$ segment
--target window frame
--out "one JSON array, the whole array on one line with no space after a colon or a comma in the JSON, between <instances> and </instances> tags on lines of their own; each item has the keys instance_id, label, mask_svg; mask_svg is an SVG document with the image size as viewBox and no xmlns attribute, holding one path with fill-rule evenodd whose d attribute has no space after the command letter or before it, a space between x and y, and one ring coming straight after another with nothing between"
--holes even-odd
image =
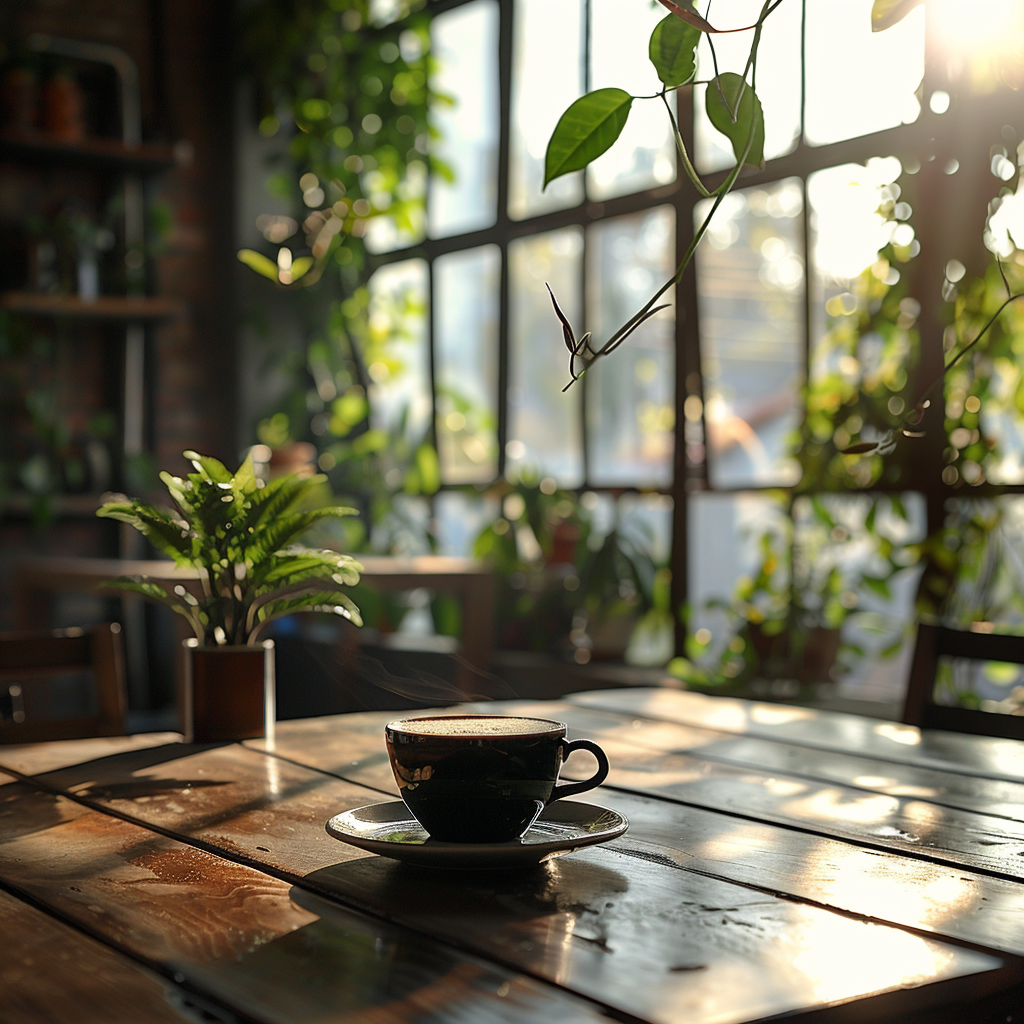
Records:
<instances>
[{"instance_id":1,"label":"window frame","mask_svg":"<svg viewBox=\"0 0 1024 1024\"><path fill-rule=\"evenodd\" d=\"M925 99L934 91L948 86L937 69L934 32L926 19L925 62L920 116L914 122L820 146L805 142L806 64L801 58L800 132L790 153L767 161L763 169L746 168L736 183L737 190L772 184L791 177L801 180L803 195L804 298L802 318L804 373L809 366L814 340L810 336L814 295L810 285L808 179L814 172L848 163L863 163L871 157L897 156L903 165L920 160L916 181L921 200L910 218L922 250L908 266L911 293L922 303L917 325L922 341L910 385L912 391L943 372L941 301L937 292L950 247L934 212L959 193L958 184L943 173L943 152L975 145L998 124L1011 122L1017 112L1005 90L984 97L961 97L959 123L947 113L934 113ZM437 320L433 262L443 255L495 244L500 252L498 314L497 483L507 470L509 354L509 246L519 239L570 226L581 228L585 241L579 272L579 291L584 309L587 305L586 240L589 227L616 218L671 205L675 216L675 261L679 264L692 237L694 208L699 199L678 163L674 182L631 194L594 201L587 197L585 180L582 201L575 206L516 220L508 216L510 141L515 0L498 0L498 131L496 221L491 227L429 239L383 253L368 254L368 270L416 257L426 261L429 286L428 343L432 409L430 438L436 444L437 404L434 347ZM673 609L687 608L690 587L688 557L690 502L699 493L742 494L776 491L794 495L800 487L773 484L715 487L708 482L708 461L689 462L683 436L685 399L695 395L704 409L696 261L692 261L676 288L674 400L675 423L671 483L665 487L592 485L587 437L587 377L580 381L584 479L576 490L603 492L617 498L625 494L661 494L672 498L670 557ZM899 482L882 481L858 493L919 493L924 499L929 534L938 529L945 519L947 499L965 494L1024 493L1024 483L979 489L947 485L941 480L942 454L946 444L942 402L933 402L922 425L926 435L915 443L914 455L902 464ZM677 118L689 151L694 152L693 90L677 92ZM585 89L589 87L591 0L583 0L586 22ZM428 9L437 16L475 0L431 0ZM972 184L972 200L996 192L990 179ZM675 617L676 649L681 651L688 628L684 616ZM703 175L706 186L714 190L728 175L728 169ZM967 143L951 129L956 123L973 128ZM561 345L560 330L552 315L551 344ZM801 3L801 28L806 28L806 0L792 0ZM466 484L441 485L443 489L465 490ZM970 226L980 239L982 223ZM701 431L708 436L702 410ZM801 422L807 406L800 400ZM930 152L935 159L919 159Z\"/></svg>"}]
</instances>

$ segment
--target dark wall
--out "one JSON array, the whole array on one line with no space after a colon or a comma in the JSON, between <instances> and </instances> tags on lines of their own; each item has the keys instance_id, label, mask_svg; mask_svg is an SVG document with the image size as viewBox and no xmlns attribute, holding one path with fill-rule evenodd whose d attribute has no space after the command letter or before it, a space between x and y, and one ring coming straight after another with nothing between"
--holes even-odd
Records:
<instances>
[{"instance_id":1,"label":"dark wall","mask_svg":"<svg viewBox=\"0 0 1024 1024\"><path fill-rule=\"evenodd\" d=\"M234 166L231 119L234 108L233 4L225 0L1 0L0 31L6 49L36 33L108 44L125 50L139 67L143 141L176 146L178 161L170 170L147 179L147 199L167 212L169 228L149 262L149 286L152 293L182 302L183 314L147 330L146 446L155 467L178 473L187 470L181 452L192 448L235 464L239 445L233 208ZM35 554L116 555L122 542L115 525L92 517L88 484L70 501L57 501L55 517L41 526L34 523L30 501L0 503L0 630L13 628L11 568L16 559ZM54 326L41 318L32 328L54 334L55 354L48 368L65 413L78 431L89 431L89 411L118 405L120 390L121 326L67 321ZM23 167L23 162L0 157L0 222L15 225L30 192L43 210L59 180L71 189L97 171ZM113 484L125 487L125 475L113 474ZM3 282L3 288L24 288L22 281ZM15 425L0 421L0 431L11 434Z\"/></svg>"}]
</instances>

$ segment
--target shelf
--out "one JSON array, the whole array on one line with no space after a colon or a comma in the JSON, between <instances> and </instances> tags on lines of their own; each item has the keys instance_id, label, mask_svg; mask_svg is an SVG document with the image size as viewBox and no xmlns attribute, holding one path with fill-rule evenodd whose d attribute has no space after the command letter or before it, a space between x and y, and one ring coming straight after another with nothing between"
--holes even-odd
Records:
<instances>
[{"instance_id":1,"label":"shelf","mask_svg":"<svg viewBox=\"0 0 1024 1024\"><path fill-rule=\"evenodd\" d=\"M56 494L51 496L54 514L62 518L94 518L97 510L106 498L102 495L84 494ZM30 515L37 497L21 493L8 493L0 502L0 518L12 516L23 517Z\"/></svg>"},{"instance_id":2,"label":"shelf","mask_svg":"<svg viewBox=\"0 0 1024 1024\"><path fill-rule=\"evenodd\" d=\"M170 145L148 144L128 146L116 139L97 137L73 141L66 141L32 129L23 128L15 129L8 128L0 132L0 158L9 157L28 162L58 163L82 166L89 165L153 173L164 171L182 162L179 151Z\"/></svg>"},{"instance_id":3,"label":"shelf","mask_svg":"<svg viewBox=\"0 0 1024 1024\"><path fill-rule=\"evenodd\" d=\"M85 300L76 296L15 291L0 294L0 309L15 313L65 318L118 321L155 321L183 315L186 305L178 300L160 296L125 297L121 296L101 296L93 300Z\"/></svg>"}]
</instances>

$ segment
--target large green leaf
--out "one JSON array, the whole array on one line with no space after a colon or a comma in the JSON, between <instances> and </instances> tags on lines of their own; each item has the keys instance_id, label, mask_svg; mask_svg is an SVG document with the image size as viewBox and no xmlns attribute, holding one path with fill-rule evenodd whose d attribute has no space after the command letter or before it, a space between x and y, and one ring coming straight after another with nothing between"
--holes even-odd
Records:
<instances>
[{"instance_id":1,"label":"large green leaf","mask_svg":"<svg viewBox=\"0 0 1024 1024\"><path fill-rule=\"evenodd\" d=\"M699 29L670 13L656 26L650 39L649 56L663 84L670 88L682 85L689 81L695 72L696 60L695 53L701 34Z\"/></svg>"},{"instance_id":2,"label":"large green leaf","mask_svg":"<svg viewBox=\"0 0 1024 1024\"><path fill-rule=\"evenodd\" d=\"M268 562L268 567L263 580L279 589L306 579L332 580L340 585L356 585L363 566L351 556L337 552L311 549L301 549L297 551L278 552Z\"/></svg>"},{"instance_id":3,"label":"large green leaf","mask_svg":"<svg viewBox=\"0 0 1024 1024\"><path fill-rule=\"evenodd\" d=\"M308 477L301 477L293 475L284 476L273 479L264 487L254 492L251 496L253 514L248 525L254 525L265 523L282 515L295 507L326 481L324 474L316 474Z\"/></svg>"},{"instance_id":4,"label":"large green leaf","mask_svg":"<svg viewBox=\"0 0 1024 1024\"><path fill-rule=\"evenodd\" d=\"M168 594L164 588L144 577L136 576L118 578L110 581L110 585L124 591L138 594L143 597L163 604L187 619L198 635L201 631L197 607L180 599L175 595Z\"/></svg>"},{"instance_id":5,"label":"large green leaf","mask_svg":"<svg viewBox=\"0 0 1024 1024\"><path fill-rule=\"evenodd\" d=\"M549 141L545 159L544 187L560 176L583 168L609 149L619 136L627 120L633 97L628 93L618 88L605 88L589 93L573 102L561 116Z\"/></svg>"},{"instance_id":6,"label":"large green leaf","mask_svg":"<svg viewBox=\"0 0 1024 1024\"><path fill-rule=\"evenodd\" d=\"M257 609L256 618L261 624L298 611L312 611L333 613L343 616L358 626L363 625L359 609L349 596L338 591L324 590L316 590L306 593L271 599Z\"/></svg>"},{"instance_id":7,"label":"large green leaf","mask_svg":"<svg viewBox=\"0 0 1024 1024\"><path fill-rule=\"evenodd\" d=\"M161 471L158 476L164 484L171 496L182 509L184 511L191 507L191 502L188 489L186 483L181 478L173 476L169 473L165 471Z\"/></svg>"},{"instance_id":8,"label":"large green leaf","mask_svg":"<svg viewBox=\"0 0 1024 1024\"><path fill-rule=\"evenodd\" d=\"M252 538L252 546L255 557L265 557L278 551L319 520L357 514L355 509L345 507L329 506L295 513L277 518L263 526Z\"/></svg>"},{"instance_id":9,"label":"large green leaf","mask_svg":"<svg viewBox=\"0 0 1024 1024\"><path fill-rule=\"evenodd\" d=\"M204 456L189 450L183 453L185 458L189 459L206 478L218 483L230 483L232 479L232 473L218 460L209 456Z\"/></svg>"},{"instance_id":10,"label":"large green leaf","mask_svg":"<svg viewBox=\"0 0 1024 1024\"><path fill-rule=\"evenodd\" d=\"M730 72L725 72L707 86L705 102L706 111L713 126L729 139L736 159L741 159L753 131L753 136L745 163L763 168L764 126L762 107L752 88L741 76Z\"/></svg>"},{"instance_id":11,"label":"large green leaf","mask_svg":"<svg viewBox=\"0 0 1024 1024\"><path fill-rule=\"evenodd\" d=\"M189 564L194 554L192 539L181 523L174 520L167 514L138 502L107 502L97 510L97 516L109 518L128 523L141 533L156 547L180 564Z\"/></svg>"},{"instance_id":12,"label":"large green leaf","mask_svg":"<svg viewBox=\"0 0 1024 1024\"><path fill-rule=\"evenodd\" d=\"M256 475L254 461L250 451L232 479L233 486L243 493L249 494L260 489L260 482Z\"/></svg>"},{"instance_id":13,"label":"large green leaf","mask_svg":"<svg viewBox=\"0 0 1024 1024\"><path fill-rule=\"evenodd\" d=\"M302 479L294 476L281 476L272 480L264 487L253 493L243 528L248 529L256 528L260 523L269 522L286 512L298 502L307 489Z\"/></svg>"},{"instance_id":14,"label":"large green leaf","mask_svg":"<svg viewBox=\"0 0 1024 1024\"><path fill-rule=\"evenodd\" d=\"M297 281L301 278L314 266L315 260L311 257L299 257L294 260L290 269L291 279L293 282Z\"/></svg>"}]
</instances>

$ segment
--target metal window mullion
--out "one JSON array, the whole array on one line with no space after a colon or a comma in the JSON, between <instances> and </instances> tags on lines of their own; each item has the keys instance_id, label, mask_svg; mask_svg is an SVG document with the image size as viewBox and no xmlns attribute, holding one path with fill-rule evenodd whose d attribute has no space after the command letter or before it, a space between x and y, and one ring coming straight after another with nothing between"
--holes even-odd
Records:
<instances>
[{"instance_id":1,"label":"metal window mullion","mask_svg":"<svg viewBox=\"0 0 1024 1024\"><path fill-rule=\"evenodd\" d=\"M696 261L692 260L676 290L674 400L675 414L673 468L671 491L673 500L669 562L671 578L671 606L674 611L689 608L690 601L688 543L691 490L707 488L707 432L703 414L704 392L697 304ZM681 263L694 232L694 213L697 197L691 188L679 187L674 197L675 223L675 263ZM690 466L686 443L685 403L690 392L699 397L702 406L701 425L704 448L704 458L699 467ZM676 119L689 152L694 152L693 91L676 91ZM684 652L688 624L684 614L673 614L675 652ZM677 154L677 180L681 182L682 170Z\"/></svg>"},{"instance_id":2,"label":"metal window mullion","mask_svg":"<svg viewBox=\"0 0 1024 1024\"><path fill-rule=\"evenodd\" d=\"M498 373L496 401L498 458L497 463L497 475L499 479L505 477L508 434L508 391L510 376L510 332L509 328L510 294L509 252L510 222L508 212L511 146L512 65L513 53L515 0L499 0L498 76L499 80L499 108L497 203L495 227L487 235L487 240L498 244L500 253L498 329Z\"/></svg>"}]
</instances>

